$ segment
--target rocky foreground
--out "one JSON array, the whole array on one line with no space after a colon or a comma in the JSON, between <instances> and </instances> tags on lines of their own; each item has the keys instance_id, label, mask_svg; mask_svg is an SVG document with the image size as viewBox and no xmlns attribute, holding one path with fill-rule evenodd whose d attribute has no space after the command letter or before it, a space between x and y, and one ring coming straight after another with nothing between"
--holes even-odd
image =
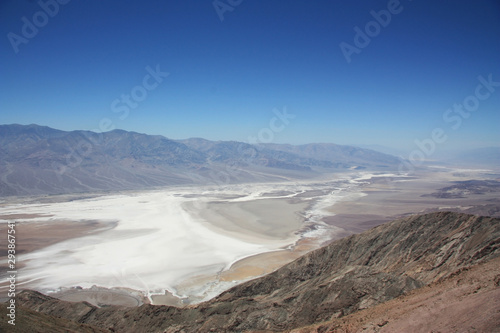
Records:
<instances>
[{"instance_id":1,"label":"rocky foreground","mask_svg":"<svg viewBox=\"0 0 500 333\"><path fill-rule=\"evenodd\" d=\"M137 308L111 307L98 308L86 303L68 303L31 291L23 291L16 296L18 306L16 332L217 332L294 331L298 332L415 331L495 331L500 325L500 306L499 297L500 271L497 258L500 254L500 219L455 213L439 213L412 216L384 224L362 233L341 239L306 255L266 276L242 284L227 291L210 301L188 308L146 305ZM0 329L9 329L5 320L0 323ZM2 306L1 315L5 318L6 307ZM450 327L460 323L471 327ZM432 324L437 314L443 316Z\"/></svg>"}]
</instances>

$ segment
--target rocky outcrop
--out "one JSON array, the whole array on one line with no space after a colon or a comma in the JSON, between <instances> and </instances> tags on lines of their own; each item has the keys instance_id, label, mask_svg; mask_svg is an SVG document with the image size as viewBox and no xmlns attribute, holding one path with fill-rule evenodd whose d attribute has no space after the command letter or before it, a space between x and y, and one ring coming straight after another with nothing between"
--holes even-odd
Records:
<instances>
[{"instance_id":1,"label":"rocky outcrop","mask_svg":"<svg viewBox=\"0 0 500 333\"><path fill-rule=\"evenodd\" d=\"M318 323L345 316L405 294L417 288L445 279L460 270L487 261L500 255L500 219L455 213L441 212L409 217L384 224L360 234L341 239L308 254L266 276L242 284L223 293L213 300L188 308L181 309L173 307L145 305L135 308L106 307L99 308L83 303L70 303L59 301L32 291L23 291L18 298L20 305L45 314L59 317L117 332L236 332L261 330L282 331Z\"/></svg>"},{"instance_id":2,"label":"rocky outcrop","mask_svg":"<svg viewBox=\"0 0 500 333\"><path fill-rule=\"evenodd\" d=\"M17 301L14 325L7 322L13 319L7 316L10 312L5 303L0 306L0 316L2 319L0 322L0 332L38 333L42 332L53 333L100 333L111 332L107 329L101 328L71 320L79 316L71 316L61 317L54 313L48 314L25 307L19 305L19 301L29 296L30 302L38 300L47 301L51 299L55 301L52 305L56 303L61 304L61 302L45 296L39 293L32 291L26 291L17 297ZM51 303L49 302L45 308L49 308ZM76 306L82 308L82 304ZM65 314L70 315L70 313Z\"/></svg>"},{"instance_id":3,"label":"rocky outcrop","mask_svg":"<svg viewBox=\"0 0 500 333\"><path fill-rule=\"evenodd\" d=\"M289 333L344 333L355 332L372 333L377 332L390 333L413 332L500 332L500 257L459 271L446 278L427 286L412 291L408 294L370 308L359 311L347 316L322 323L294 329Z\"/></svg>"}]
</instances>

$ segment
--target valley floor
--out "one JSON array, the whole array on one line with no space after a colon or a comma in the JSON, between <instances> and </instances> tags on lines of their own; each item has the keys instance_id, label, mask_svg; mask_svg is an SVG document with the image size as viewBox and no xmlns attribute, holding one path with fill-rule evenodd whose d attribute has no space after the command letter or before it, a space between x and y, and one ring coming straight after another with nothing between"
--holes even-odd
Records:
<instances>
[{"instance_id":1,"label":"valley floor","mask_svg":"<svg viewBox=\"0 0 500 333\"><path fill-rule=\"evenodd\" d=\"M481 212L481 207L500 206L500 189L450 198L430 195L454 182L472 179L492 179L491 171L432 168L425 172L409 177L391 174L336 174L313 180L287 183L234 185L223 188L176 188L163 191L131 192L94 196L90 195L15 199L0 204L0 222L16 221L21 288L34 288L65 300L89 302L96 305L113 304L132 306L150 302L179 306L206 300L239 283L271 272L296 258L333 240L366 230L381 223L410 214L440 210L469 211ZM0 251L0 273L5 272L6 256ZM6 234L6 223L0 223L0 234ZM0 299L6 291L4 282L0 287Z\"/></svg>"}]
</instances>

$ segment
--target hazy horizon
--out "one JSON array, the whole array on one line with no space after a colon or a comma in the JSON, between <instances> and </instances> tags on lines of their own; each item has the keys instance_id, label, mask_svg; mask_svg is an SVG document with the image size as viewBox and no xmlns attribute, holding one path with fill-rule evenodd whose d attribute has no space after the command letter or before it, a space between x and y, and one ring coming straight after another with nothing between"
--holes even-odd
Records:
<instances>
[{"instance_id":1,"label":"hazy horizon","mask_svg":"<svg viewBox=\"0 0 500 333\"><path fill-rule=\"evenodd\" d=\"M125 2L87 2L43 0L39 1L5 1L0 5L4 52L0 54L4 75L0 85L0 123L37 124L63 130L107 131L115 128L179 140L196 137L217 141L233 140L242 142L303 144L324 142L345 145L378 145L398 150L407 158L410 152L433 140L436 156L446 151L498 146L500 142L500 73L498 59L500 52L500 6L496 1L458 2L387 1L338 3L328 1L279 3L241 1Z\"/></svg>"}]
</instances>

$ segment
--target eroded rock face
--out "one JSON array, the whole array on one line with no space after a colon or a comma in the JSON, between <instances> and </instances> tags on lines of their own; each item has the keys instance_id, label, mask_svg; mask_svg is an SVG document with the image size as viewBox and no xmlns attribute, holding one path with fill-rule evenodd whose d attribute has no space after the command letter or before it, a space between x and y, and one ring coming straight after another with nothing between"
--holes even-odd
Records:
<instances>
[{"instance_id":1,"label":"eroded rock face","mask_svg":"<svg viewBox=\"0 0 500 333\"><path fill-rule=\"evenodd\" d=\"M20 305L50 315L60 317L106 329L121 332L234 332L250 330L270 330L277 331L305 326L344 316L400 296L412 290L447 277L459 270L500 256L500 219L455 213L441 212L410 217L385 224L362 233L339 240L306 255L268 275L242 284L227 291L211 301L189 308L180 309L172 307L146 305L136 308L107 307L97 308L85 303L67 303L30 291L22 292L19 297Z\"/></svg>"},{"instance_id":2,"label":"eroded rock face","mask_svg":"<svg viewBox=\"0 0 500 333\"><path fill-rule=\"evenodd\" d=\"M354 313L353 314L318 324L292 330L288 333L321 333L330 332L343 333L354 332L373 333L378 332L389 333L412 332L499 332L500 324L500 256L493 259L468 268L464 268L446 278L419 289L414 290L403 296Z\"/></svg>"}]
</instances>

